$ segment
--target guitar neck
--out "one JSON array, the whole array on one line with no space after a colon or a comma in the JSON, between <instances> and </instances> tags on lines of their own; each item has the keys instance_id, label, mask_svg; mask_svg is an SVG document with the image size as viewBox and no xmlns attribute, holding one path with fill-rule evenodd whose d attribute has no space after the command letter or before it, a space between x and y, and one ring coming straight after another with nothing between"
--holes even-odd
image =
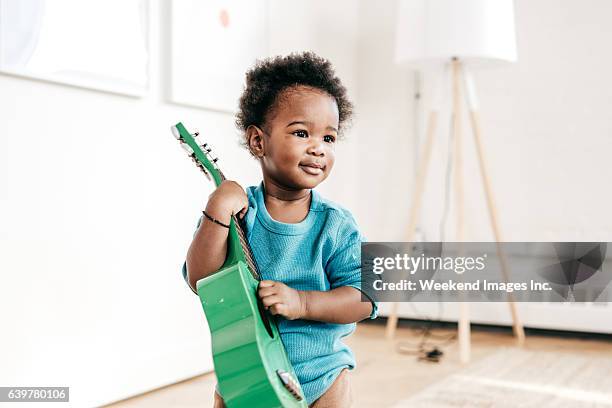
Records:
<instances>
[{"instance_id":1,"label":"guitar neck","mask_svg":"<svg viewBox=\"0 0 612 408\"><path fill-rule=\"evenodd\" d=\"M193 134L189 133L182 123L178 122L172 129L172 133L192 160L196 165L210 180L211 176L217 188L226 178L217 165L218 158L212 158L212 149L208 144L196 139L199 135L197 132ZM230 229L228 237L228 248L226 261L224 266L235 263L239 261L244 261L255 279L260 280L260 274L251 249L245 234L245 224L234 215L231 216Z\"/></svg>"}]
</instances>

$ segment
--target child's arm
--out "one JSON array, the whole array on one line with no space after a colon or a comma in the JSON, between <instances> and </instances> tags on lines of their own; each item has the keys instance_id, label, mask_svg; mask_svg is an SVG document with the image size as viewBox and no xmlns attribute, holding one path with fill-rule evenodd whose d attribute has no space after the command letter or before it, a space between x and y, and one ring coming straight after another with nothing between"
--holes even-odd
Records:
<instances>
[{"instance_id":1,"label":"child's arm","mask_svg":"<svg viewBox=\"0 0 612 408\"><path fill-rule=\"evenodd\" d=\"M372 311L372 302L361 302L361 291L353 287L343 286L327 291L300 291L291 288L281 282L266 280L260 282L258 293L263 303L273 315L281 315L290 320L299 319L311 320L332 323L348 324L360 321L369 317Z\"/></svg>"},{"instance_id":2,"label":"child's arm","mask_svg":"<svg viewBox=\"0 0 612 408\"><path fill-rule=\"evenodd\" d=\"M196 282L201 279L210 275L218 270L223 264L227 255L227 239L229 229L215 223L204 217L201 224L196 233L191 244L186 258L188 282L193 291L196 292ZM210 196L206 208L206 213L224 224L230 224L231 214L238 214L242 218L248 209L248 202L246 194L240 185L232 181L225 180Z\"/></svg>"},{"instance_id":3,"label":"child's arm","mask_svg":"<svg viewBox=\"0 0 612 408\"><path fill-rule=\"evenodd\" d=\"M362 297L361 291L353 287L348 286L344 286L328 291L304 291L306 302L306 312L303 319L327 322L332 323L342 323L344 324L357 322L370 317L372 310L372 303L369 301L365 302L361 301Z\"/></svg>"}]
</instances>

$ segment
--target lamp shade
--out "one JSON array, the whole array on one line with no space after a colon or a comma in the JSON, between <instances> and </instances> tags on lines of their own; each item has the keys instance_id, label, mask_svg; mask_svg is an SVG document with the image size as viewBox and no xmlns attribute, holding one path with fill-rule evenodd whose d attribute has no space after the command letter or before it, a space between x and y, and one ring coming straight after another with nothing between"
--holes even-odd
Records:
<instances>
[{"instance_id":1,"label":"lamp shade","mask_svg":"<svg viewBox=\"0 0 612 408\"><path fill-rule=\"evenodd\" d=\"M517 61L513 0L399 0L398 5L396 40L396 61L417 69L435 68L447 63L454 57L461 59L465 64L481 67L492 67Z\"/></svg>"}]
</instances>

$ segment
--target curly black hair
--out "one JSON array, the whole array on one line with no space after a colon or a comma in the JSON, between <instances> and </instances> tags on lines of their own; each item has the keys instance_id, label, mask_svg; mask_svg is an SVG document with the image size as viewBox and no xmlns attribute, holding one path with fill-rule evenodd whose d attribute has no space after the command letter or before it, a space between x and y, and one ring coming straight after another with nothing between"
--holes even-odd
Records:
<instances>
[{"instance_id":1,"label":"curly black hair","mask_svg":"<svg viewBox=\"0 0 612 408\"><path fill-rule=\"evenodd\" d=\"M286 90L298 86L308 86L322 91L334 98L337 104L339 113L339 135L342 136L344 130L348 125L353 112L353 106L347 95L347 90L336 75L330 62L312 52L305 52L279 56L257 61L254 67L246 73L246 86L239 101L239 109L237 113L235 122L238 129L243 132L251 125L262 127L269 115L276 107L278 103L282 103L277 96ZM246 148L246 141L243 133L242 143Z\"/></svg>"}]
</instances>

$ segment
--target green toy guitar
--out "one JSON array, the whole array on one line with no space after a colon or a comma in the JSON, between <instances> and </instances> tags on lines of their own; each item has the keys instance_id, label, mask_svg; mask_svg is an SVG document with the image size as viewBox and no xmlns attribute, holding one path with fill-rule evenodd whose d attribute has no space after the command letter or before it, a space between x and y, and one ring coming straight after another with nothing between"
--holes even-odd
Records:
<instances>
[{"instance_id":1,"label":"green toy guitar","mask_svg":"<svg viewBox=\"0 0 612 408\"><path fill-rule=\"evenodd\" d=\"M303 394L287 355L274 318L264 308L256 293L260 277L258 268L246 238L241 220L232 215L228 239L227 258L220 270L197 282L197 291L211 331L213 359L220 392L228 408L238 408L307 407ZM171 128L173 134L201 171L218 186L225 178L217 165L218 158L212 158L210 146L198 140L198 133L191 134L179 123Z\"/></svg>"}]
</instances>

